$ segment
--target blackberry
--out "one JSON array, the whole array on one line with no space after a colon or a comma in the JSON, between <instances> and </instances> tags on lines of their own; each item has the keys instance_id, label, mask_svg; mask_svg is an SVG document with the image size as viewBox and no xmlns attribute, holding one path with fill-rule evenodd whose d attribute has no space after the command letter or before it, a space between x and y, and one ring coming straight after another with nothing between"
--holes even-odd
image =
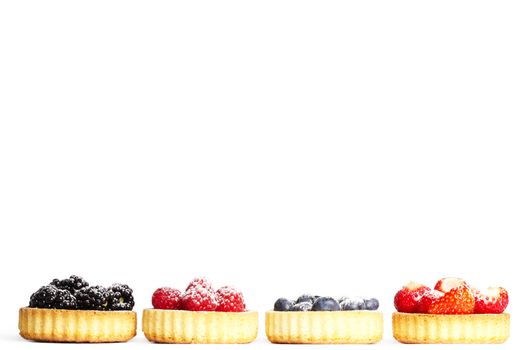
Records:
<instances>
[{"instance_id":1,"label":"blackberry","mask_svg":"<svg viewBox=\"0 0 525 350\"><path fill-rule=\"evenodd\" d=\"M76 298L67 290L59 289L51 285L41 287L38 291L37 291L31 295L29 305L31 307L42 308L65 309L76 309L77 305Z\"/></svg>"},{"instance_id":2,"label":"blackberry","mask_svg":"<svg viewBox=\"0 0 525 350\"><path fill-rule=\"evenodd\" d=\"M53 280L50 284L58 288L58 289L62 289L67 290L73 294L78 290L89 285L82 277L74 275L71 275L69 278L61 280L57 279L53 279Z\"/></svg>"},{"instance_id":3,"label":"blackberry","mask_svg":"<svg viewBox=\"0 0 525 350\"><path fill-rule=\"evenodd\" d=\"M110 286L107 291L106 295L107 299L107 310L132 310L135 304L133 296L133 291L128 285L124 284L119 284L117 283Z\"/></svg>"},{"instance_id":4,"label":"blackberry","mask_svg":"<svg viewBox=\"0 0 525 350\"><path fill-rule=\"evenodd\" d=\"M107 307L107 300L106 296L107 292L106 288L99 286L90 286L88 287L84 287L74 293L77 300L77 305L78 309L85 310L105 310Z\"/></svg>"}]
</instances>

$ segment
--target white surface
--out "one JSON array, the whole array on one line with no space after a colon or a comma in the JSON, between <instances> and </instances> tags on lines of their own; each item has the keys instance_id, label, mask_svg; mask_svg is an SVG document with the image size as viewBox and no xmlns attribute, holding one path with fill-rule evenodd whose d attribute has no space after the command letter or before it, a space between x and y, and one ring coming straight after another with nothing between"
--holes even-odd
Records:
<instances>
[{"instance_id":1,"label":"white surface","mask_svg":"<svg viewBox=\"0 0 525 350\"><path fill-rule=\"evenodd\" d=\"M183 288L194 275L206 275L218 286L231 283L243 290L249 307L261 311L260 335L253 347L268 346L263 332L263 313L278 296L295 296L303 292L333 295L360 294L379 297L385 317L384 341L376 348L401 347L392 338L389 320L394 292L410 279L432 284L441 276L459 275L478 285L504 285L510 292L513 334L506 348L523 343L523 302L523 245L517 242L525 230L524 99L525 93L524 2L472 1L404 2L281 1L144 2L132 1L2 1L0 5L0 261L2 268L0 327L2 348L48 348L55 345L26 342L17 336L17 308L26 305L32 292L53 278L81 274L92 283L127 282L135 289L137 312L150 305L150 295L157 286L168 285ZM139 328L138 336L128 344L102 345L121 349L148 345Z\"/></svg>"}]
</instances>

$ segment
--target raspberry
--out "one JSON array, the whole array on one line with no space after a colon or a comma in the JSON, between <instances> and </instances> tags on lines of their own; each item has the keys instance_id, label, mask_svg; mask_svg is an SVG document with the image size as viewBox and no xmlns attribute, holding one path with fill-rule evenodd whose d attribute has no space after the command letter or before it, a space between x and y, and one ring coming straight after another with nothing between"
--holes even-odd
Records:
<instances>
[{"instance_id":1,"label":"raspberry","mask_svg":"<svg viewBox=\"0 0 525 350\"><path fill-rule=\"evenodd\" d=\"M226 286L218 289L216 292L218 303L216 311L227 312L241 312L245 311L245 305L243 296L241 292L232 287Z\"/></svg>"},{"instance_id":2,"label":"raspberry","mask_svg":"<svg viewBox=\"0 0 525 350\"><path fill-rule=\"evenodd\" d=\"M181 305L182 298L182 294L179 290L167 287L162 287L164 288L159 288L153 293L152 298L152 304L155 309L180 309Z\"/></svg>"},{"instance_id":3,"label":"raspberry","mask_svg":"<svg viewBox=\"0 0 525 350\"><path fill-rule=\"evenodd\" d=\"M192 280L187 287L186 290L187 291L190 289L194 288L197 286L199 286L208 290L213 291L213 288L210 282L204 277L197 277Z\"/></svg>"},{"instance_id":4,"label":"raspberry","mask_svg":"<svg viewBox=\"0 0 525 350\"><path fill-rule=\"evenodd\" d=\"M182 306L184 310L193 311L215 311L218 305L216 294L213 290L206 288L200 285L196 285L191 288L187 290L184 294L182 298Z\"/></svg>"}]
</instances>

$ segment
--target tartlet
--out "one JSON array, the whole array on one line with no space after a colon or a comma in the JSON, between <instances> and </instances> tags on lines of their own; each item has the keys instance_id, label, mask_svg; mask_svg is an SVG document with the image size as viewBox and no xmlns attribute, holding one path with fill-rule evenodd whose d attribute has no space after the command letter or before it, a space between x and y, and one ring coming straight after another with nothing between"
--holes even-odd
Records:
<instances>
[{"instance_id":1,"label":"tartlet","mask_svg":"<svg viewBox=\"0 0 525 350\"><path fill-rule=\"evenodd\" d=\"M29 340L49 342L82 342L91 343L114 342L124 342L133 338L136 334L136 323L137 325L136 313L132 311L111 311L77 310L44 309L24 307L19 310L19 325L20 335L24 338Z\"/></svg>"},{"instance_id":2,"label":"tartlet","mask_svg":"<svg viewBox=\"0 0 525 350\"><path fill-rule=\"evenodd\" d=\"M143 310L142 329L146 338L152 342L165 343L178 343L185 344L189 343L210 344L238 344L249 343L256 339L258 328L258 312L246 310L243 294L232 287L222 287L216 290L211 285L205 278L195 278L188 286L184 292L168 287L159 288L153 293L152 298L153 309L147 309Z\"/></svg>"},{"instance_id":3,"label":"tartlet","mask_svg":"<svg viewBox=\"0 0 525 350\"><path fill-rule=\"evenodd\" d=\"M43 286L30 297L29 306L20 308L19 313L19 330L22 337L29 340L48 342L84 342L88 343L123 342L132 339L136 334L136 326L137 322L136 313L132 311L134 301L131 288L123 284L114 284L107 288L99 286L91 286L81 277L73 275L71 277L63 280L54 279L50 284Z\"/></svg>"},{"instance_id":4,"label":"tartlet","mask_svg":"<svg viewBox=\"0 0 525 350\"><path fill-rule=\"evenodd\" d=\"M346 299L342 298L338 301L329 297L316 297L309 295L301 295L295 302L281 297L275 303L273 311L266 312L265 330L267 338L273 343L298 344L370 344L379 342L383 335L383 313L376 311L379 305L376 299L370 299L375 303L367 308L363 298Z\"/></svg>"},{"instance_id":5,"label":"tartlet","mask_svg":"<svg viewBox=\"0 0 525 350\"><path fill-rule=\"evenodd\" d=\"M256 338L258 330L258 313L253 311L237 312L217 312L174 310L145 309L143 313L142 324L143 332L147 339L153 342L164 343L178 343L223 344L237 344L250 343Z\"/></svg>"},{"instance_id":6,"label":"tartlet","mask_svg":"<svg viewBox=\"0 0 525 350\"><path fill-rule=\"evenodd\" d=\"M394 338L400 342L405 343L436 344L463 343L468 344L503 343L510 337L510 315L506 313L498 314L480 314L458 315L428 314L423 314L403 313L395 312L392 317L393 334Z\"/></svg>"},{"instance_id":7,"label":"tartlet","mask_svg":"<svg viewBox=\"0 0 525 350\"><path fill-rule=\"evenodd\" d=\"M510 315L504 312L508 304L508 292L503 288L490 288L483 292L472 287L463 280L458 278L443 278L437 282L433 290L424 285L411 282L398 291L394 299L394 303L397 310L392 316L393 337L401 343L442 344L456 343L471 344L503 343L510 337Z\"/></svg>"}]
</instances>

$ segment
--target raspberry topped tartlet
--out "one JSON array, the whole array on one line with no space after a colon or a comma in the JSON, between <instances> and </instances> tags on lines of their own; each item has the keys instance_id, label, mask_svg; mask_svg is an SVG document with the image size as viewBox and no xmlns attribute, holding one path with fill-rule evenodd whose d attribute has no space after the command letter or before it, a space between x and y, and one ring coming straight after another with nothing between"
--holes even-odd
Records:
<instances>
[{"instance_id":1,"label":"raspberry topped tartlet","mask_svg":"<svg viewBox=\"0 0 525 350\"><path fill-rule=\"evenodd\" d=\"M43 286L30 296L29 306L19 309L19 330L22 337L31 340L53 342L124 342L136 336L136 313L132 311L134 305L133 290L126 284L114 284L107 288L100 286L91 286L81 277L73 275L64 280L54 279L49 285Z\"/></svg>"},{"instance_id":2,"label":"raspberry topped tartlet","mask_svg":"<svg viewBox=\"0 0 525 350\"><path fill-rule=\"evenodd\" d=\"M379 306L378 300L374 298L367 299L358 297L351 298L343 297L337 300L330 297L315 296L308 294L304 294L295 300L280 298L274 303L274 310L266 312L266 334L271 343L320 344L369 344L378 342L382 339L383 331L383 317L381 312L376 311Z\"/></svg>"},{"instance_id":3,"label":"raspberry topped tartlet","mask_svg":"<svg viewBox=\"0 0 525 350\"><path fill-rule=\"evenodd\" d=\"M258 313L253 311L247 311L242 293L234 288L227 286L215 290L205 278L195 278L188 286L184 292L168 287L159 288L152 294L152 301L153 309L145 309L143 313L143 331L147 339L154 342L166 343L250 343L256 338L258 329Z\"/></svg>"},{"instance_id":4,"label":"raspberry topped tartlet","mask_svg":"<svg viewBox=\"0 0 525 350\"><path fill-rule=\"evenodd\" d=\"M510 331L510 314L504 313L509 301L507 291L501 287L492 287L482 291L472 287L461 278L443 278L437 282L433 289L421 284L411 282L398 291L394 298L394 304L397 311L393 315L392 323L394 338L403 343L503 343L508 339Z\"/></svg>"}]
</instances>

